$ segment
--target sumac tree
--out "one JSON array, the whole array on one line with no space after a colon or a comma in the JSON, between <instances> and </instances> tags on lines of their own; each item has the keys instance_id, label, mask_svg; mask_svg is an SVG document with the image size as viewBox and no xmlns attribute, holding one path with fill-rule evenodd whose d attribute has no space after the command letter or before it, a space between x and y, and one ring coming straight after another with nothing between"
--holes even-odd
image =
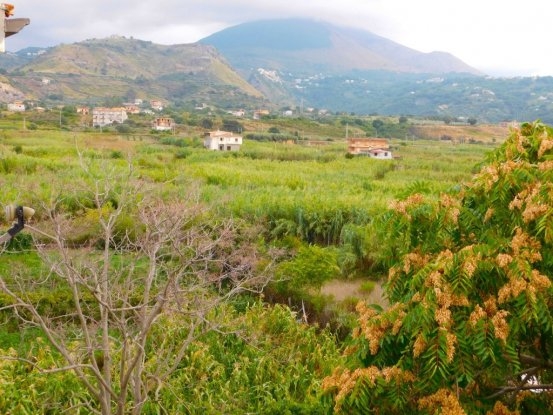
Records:
<instances>
[{"instance_id":1,"label":"sumac tree","mask_svg":"<svg viewBox=\"0 0 553 415\"><path fill-rule=\"evenodd\" d=\"M388 258L391 266L386 287L390 307L385 310L363 303L358 304L358 327L355 331L353 344L348 350L348 365L338 368L325 381L325 390L333 397L336 411L351 414L361 413L388 414L479 414L551 413L553 409L553 315L553 291L551 281L553 271L553 129L536 121L513 130L506 142L493 154L475 177L459 191L434 200L415 194L394 203L378 224L382 240L382 256Z\"/></svg>"}]
</instances>

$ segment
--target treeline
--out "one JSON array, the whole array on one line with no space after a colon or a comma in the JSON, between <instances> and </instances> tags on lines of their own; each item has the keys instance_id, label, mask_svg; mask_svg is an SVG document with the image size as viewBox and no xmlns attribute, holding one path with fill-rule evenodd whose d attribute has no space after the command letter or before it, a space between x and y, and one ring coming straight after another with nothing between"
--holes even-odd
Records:
<instances>
[{"instance_id":1,"label":"treeline","mask_svg":"<svg viewBox=\"0 0 553 415\"><path fill-rule=\"evenodd\" d=\"M245 139L264 142L285 142L292 141L296 142L300 138L296 135L291 134L275 133L248 133L244 135Z\"/></svg>"}]
</instances>

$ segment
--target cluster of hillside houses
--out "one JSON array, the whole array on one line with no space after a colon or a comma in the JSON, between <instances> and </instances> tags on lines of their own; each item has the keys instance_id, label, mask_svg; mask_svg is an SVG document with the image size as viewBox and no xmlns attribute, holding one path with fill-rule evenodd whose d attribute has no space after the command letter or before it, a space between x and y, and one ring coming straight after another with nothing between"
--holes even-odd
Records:
<instances>
[{"instance_id":1,"label":"cluster of hillside houses","mask_svg":"<svg viewBox=\"0 0 553 415\"><path fill-rule=\"evenodd\" d=\"M128 118L128 114L136 114L140 113L155 114L155 111L162 111L164 107L163 102L156 100L151 100L149 103L151 109L141 109L142 100L136 100L133 104L129 103L119 107L94 107L92 110L92 127L103 127L115 124L123 124ZM174 129L175 124L172 118L168 117L156 117L152 122L152 129L159 131L169 131ZM23 101L15 101L7 104L8 111L19 112L24 112L28 109ZM77 113L83 115L89 115L91 111L89 107L85 106L76 106ZM35 107L34 109L39 111L45 109Z\"/></svg>"},{"instance_id":2,"label":"cluster of hillside houses","mask_svg":"<svg viewBox=\"0 0 553 415\"><path fill-rule=\"evenodd\" d=\"M134 114L143 113L154 114L154 111L162 111L164 107L163 102L155 100L150 101L150 110L141 110L142 100L138 100L133 103L128 103L121 107L96 107L92 109L92 127L102 127L111 125L116 123L121 124L128 119L128 114ZM169 131L174 129L175 124L172 118L166 117L156 117L152 122L152 129L159 131ZM77 113L88 115L91 110L87 107L77 107Z\"/></svg>"},{"instance_id":3,"label":"cluster of hillside houses","mask_svg":"<svg viewBox=\"0 0 553 415\"><path fill-rule=\"evenodd\" d=\"M131 104L125 104L121 107L96 107L92 109L92 126L97 127L101 127L124 123L128 118L128 113L134 114L145 112L141 107L142 103L140 99ZM347 152L354 156L364 156L376 159L392 159L393 155L387 140L382 138L350 138L346 140L348 145ZM241 148L243 140L241 135L231 132L218 130L214 131L206 132L204 136L204 148L215 151L237 151ZM175 127L175 123L173 119L169 117L159 116L153 119L152 124L152 129L158 131L173 131ZM16 101L7 105L9 111L25 111L26 109L23 102ZM162 102L155 100L149 102L151 110L145 110L150 113L154 114L153 110L158 111L162 111L164 107ZM85 106L78 106L77 113L84 115L90 115L90 108ZM254 115L258 117L266 114L263 112L258 112ZM234 114L238 116L243 116L243 114Z\"/></svg>"},{"instance_id":4,"label":"cluster of hillside houses","mask_svg":"<svg viewBox=\"0 0 553 415\"><path fill-rule=\"evenodd\" d=\"M105 107L95 107L92 111L92 127L103 127L115 124L121 124L128 119L128 109L125 107L115 107L111 108ZM174 129L175 125L174 120L169 117L156 117L152 122L152 129L159 131L169 131ZM83 107L77 108L77 112L86 115L89 110Z\"/></svg>"}]
</instances>

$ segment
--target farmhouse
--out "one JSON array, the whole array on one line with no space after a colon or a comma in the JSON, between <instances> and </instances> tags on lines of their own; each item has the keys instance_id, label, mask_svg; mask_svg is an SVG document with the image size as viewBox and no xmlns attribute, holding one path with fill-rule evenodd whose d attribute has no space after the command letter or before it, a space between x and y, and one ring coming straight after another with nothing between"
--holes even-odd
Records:
<instances>
[{"instance_id":1,"label":"farmhouse","mask_svg":"<svg viewBox=\"0 0 553 415\"><path fill-rule=\"evenodd\" d=\"M354 155L359 155L366 156L377 159L392 159L393 157L387 140L379 138L353 138L348 140L348 153Z\"/></svg>"},{"instance_id":2,"label":"farmhouse","mask_svg":"<svg viewBox=\"0 0 553 415\"><path fill-rule=\"evenodd\" d=\"M263 116L267 116L271 114L270 113L269 110L263 109L259 109L261 110L255 110L253 114L253 119L258 120L262 118Z\"/></svg>"},{"instance_id":3,"label":"farmhouse","mask_svg":"<svg viewBox=\"0 0 553 415\"><path fill-rule=\"evenodd\" d=\"M239 117L244 117L246 115L246 111L244 109L240 109L238 110L228 111L228 113L234 116Z\"/></svg>"},{"instance_id":4,"label":"farmhouse","mask_svg":"<svg viewBox=\"0 0 553 415\"><path fill-rule=\"evenodd\" d=\"M238 151L242 144L242 136L235 134L235 133L217 130L218 131L207 132L204 137L204 147L211 150L220 151Z\"/></svg>"},{"instance_id":5,"label":"farmhouse","mask_svg":"<svg viewBox=\"0 0 553 415\"><path fill-rule=\"evenodd\" d=\"M12 103L8 103L7 108L9 111L22 112L26 111L26 107L24 103L20 101L16 101Z\"/></svg>"},{"instance_id":6,"label":"farmhouse","mask_svg":"<svg viewBox=\"0 0 553 415\"><path fill-rule=\"evenodd\" d=\"M162 111L164 107L163 103L161 101L157 100L150 100L150 106L152 110L158 111Z\"/></svg>"},{"instance_id":7,"label":"farmhouse","mask_svg":"<svg viewBox=\"0 0 553 415\"><path fill-rule=\"evenodd\" d=\"M157 117L152 123L152 128L157 131L168 131L173 129L175 125L174 121L172 118L166 117Z\"/></svg>"},{"instance_id":8,"label":"farmhouse","mask_svg":"<svg viewBox=\"0 0 553 415\"><path fill-rule=\"evenodd\" d=\"M93 126L98 126L100 127L113 124L114 123L123 123L128 117L125 108L120 107L110 108L101 107L97 107L93 109Z\"/></svg>"}]
</instances>

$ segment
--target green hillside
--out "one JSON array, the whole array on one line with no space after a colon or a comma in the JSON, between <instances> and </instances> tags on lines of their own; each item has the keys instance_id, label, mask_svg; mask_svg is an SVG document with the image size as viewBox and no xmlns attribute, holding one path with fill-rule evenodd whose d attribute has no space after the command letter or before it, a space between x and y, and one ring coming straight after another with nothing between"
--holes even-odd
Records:
<instances>
[{"instance_id":1,"label":"green hillside","mask_svg":"<svg viewBox=\"0 0 553 415\"><path fill-rule=\"evenodd\" d=\"M220 56L212 47L197 44L187 45L165 46L122 37L112 37L105 39L95 39L69 45L58 46L37 57L33 61L10 74L11 83L32 99L46 101L54 97L66 103L96 102L109 97L124 97L131 89L134 95L150 98L164 99L170 102L199 100L211 103L227 100L231 103L253 105L262 98L261 94L239 76Z\"/></svg>"},{"instance_id":2,"label":"green hillside","mask_svg":"<svg viewBox=\"0 0 553 415\"><path fill-rule=\"evenodd\" d=\"M287 109L295 110L295 114L338 113L365 115L436 117L464 120L475 119L481 123L542 120L553 123L553 77L490 78L482 75L450 55L436 52L427 54L418 52L368 32L336 27L319 22L300 20L274 20L250 23L223 30L195 44L175 45L158 45L151 42L115 36L104 39L92 39L69 45L62 45L19 59L21 66L13 67L13 59L0 56L0 64L4 77L0 91L0 102L7 103L17 100L26 100L47 108L66 105L123 103L137 98L162 100L174 108L206 107L223 110L268 108L274 113Z\"/></svg>"}]
</instances>

